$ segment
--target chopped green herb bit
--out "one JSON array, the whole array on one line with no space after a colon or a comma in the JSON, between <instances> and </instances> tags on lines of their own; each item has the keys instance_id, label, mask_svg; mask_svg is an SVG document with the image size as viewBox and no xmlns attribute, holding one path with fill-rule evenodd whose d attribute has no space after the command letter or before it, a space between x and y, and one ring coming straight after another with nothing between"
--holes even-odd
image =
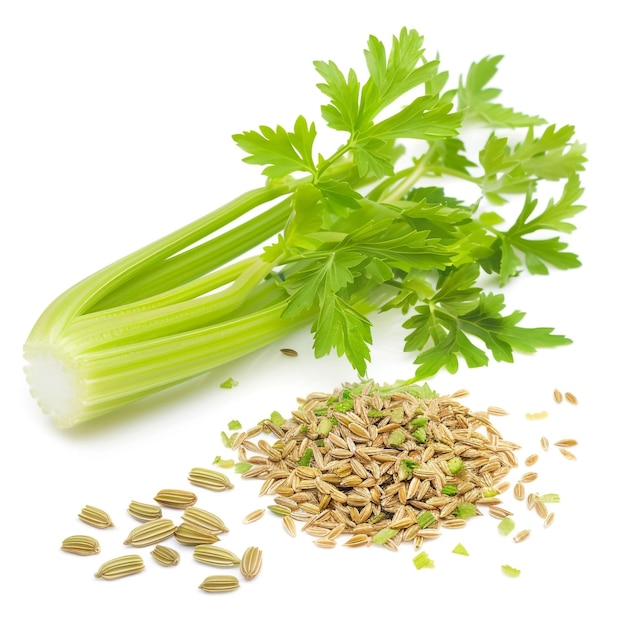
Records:
<instances>
[{"instance_id":1,"label":"chopped green herb bit","mask_svg":"<svg viewBox=\"0 0 626 626\"><path fill-rule=\"evenodd\" d=\"M215 457L213 461L213 464L219 464L219 463L221 460L221 455L220 457L219 455Z\"/></svg>"},{"instance_id":2,"label":"chopped green herb bit","mask_svg":"<svg viewBox=\"0 0 626 626\"><path fill-rule=\"evenodd\" d=\"M418 465L417 461L414 460L409 458L404 458L401 460L401 464L406 473L409 475L412 473L413 469L417 467Z\"/></svg>"},{"instance_id":3,"label":"chopped green herb bit","mask_svg":"<svg viewBox=\"0 0 626 626\"><path fill-rule=\"evenodd\" d=\"M442 489L442 494L445 495L452 496L457 494L458 492L458 488L456 485L452 484L446 484Z\"/></svg>"},{"instance_id":4,"label":"chopped green herb bit","mask_svg":"<svg viewBox=\"0 0 626 626\"><path fill-rule=\"evenodd\" d=\"M515 528L515 524L514 520L509 517L505 517L499 522L498 526L498 530L502 535L506 536L510 534Z\"/></svg>"},{"instance_id":5,"label":"chopped green herb bit","mask_svg":"<svg viewBox=\"0 0 626 626\"><path fill-rule=\"evenodd\" d=\"M234 465L235 473L239 474L243 474L252 468L253 466L251 463L247 462L239 462Z\"/></svg>"},{"instance_id":6,"label":"chopped green herb bit","mask_svg":"<svg viewBox=\"0 0 626 626\"><path fill-rule=\"evenodd\" d=\"M411 425L417 428L421 427L426 426L427 422L428 422L428 418L424 416L411 420Z\"/></svg>"},{"instance_id":7,"label":"chopped green herb bit","mask_svg":"<svg viewBox=\"0 0 626 626\"><path fill-rule=\"evenodd\" d=\"M416 555L413 559L413 563L416 569L420 570L424 568L434 568L434 563L427 554L427 553L422 551Z\"/></svg>"},{"instance_id":8,"label":"chopped green herb bit","mask_svg":"<svg viewBox=\"0 0 626 626\"><path fill-rule=\"evenodd\" d=\"M223 431L221 433L221 437L223 445L228 448L232 448L232 447L233 438Z\"/></svg>"},{"instance_id":9,"label":"chopped green herb bit","mask_svg":"<svg viewBox=\"0 0 626 626\"><path fill-rule=\"evenodd\" d=\"M499 495L499 491L494 488L490 488L492 489L485 489L483 492L483 497L486 498L492 498L498 495Z\"/></svg>"},{"instance_id":10,"label":"chopped green herb bit","mask_svg":"<svg viewBox=\"0 0 626 626\"><path fill-rule=\"evenodd\" d=\"M280 426L282 426L285 422L285 420L279 412L275 411L273 411L270 416L270 421L274 424Z\"/></svg>"},{"instance_id":11,"label":"chopped green herb bit","mask_svg":"<svg viewBox=\"0 0 626 626\"><path fill-rule=\"evenodd\" d=\"M511 567L513 566L507 565L502 565L501 568L503 573L508 576L514 578L518 577L520 575L521 571L521 570Z\"/></svg>"},{"instance_id":12,"label":"chopped green herb bit","mask_svg":"<svg viewBox=\"0 0 626 626\"><path fill-rule=\"evenodd\" d=\"M426 441L427 435L426 429L424 426L420 426L411 433L412 435L418 442L423 443Z\"/></svg>"},{"instance_id":13,"label":"chopped green herb bit","mask_svg":"<svg viewBox=\"0 0 626 626\"><path fill-rule=\"evenodd\" d=\"M460 472L463 468L463 462L461 458L457 456L450 458L447 464L450 472L454 475Z\"/></svg>"},{"instance_id":14,"label":"chopped green herb bit","mask_svg":"<svg viewBox=\"0 0 626 626\"><path fill-rule=\"evenodd\" d=\"M352 399L348 399L350 400L345 400L341 402L338 402L333 408L335 411L340 412L344 412L352 410L354 408L354 404Z\"/></svg>"},{"instance_id":15,"label":"chopped green herb bit","mask_svg":"<svg viewBox=\"0 0 626 626\"><path fill-rule=\"evenodd\" d=\"M544 503L559 503L560 501L560 497L558 494L552 493L549 493L545 494L536 496L536 500L540 501Z\"/></svg>"},{"instance_id":16,"label":"chopped green herb bit","mask_svg":"<svg viewBox=\"0 0 626 626\"><path fill-rule=\"evenodd\" d=\"M298 462L299 467L300 466L309 466L313 456L313 452L312 448L307 448L302 456Z\"/></svg>"},{"instance_id":17,"label":"chopped green herb bit","mask_svg":"<svg viewBox=\"0 0 626 626\"><path fill-rule=\"evenodd\" d=\"M235 463L235 461L231 459L220 459L217 464L220 468L228 469L234 467Z\"/></svg>"},{"instance_id":18,"label":"chopped green herb bit","mask_svg":"<svg viewBox=\"0 0 626 626\"><path fill-rule=\"evenodd\" d=\"M303 434L308 432L308 425L304 424L302 424L299 429L300 433L304 433Z\"/></svg>"},{"instance_id":19,"label":"chopped green herb bit","mask_svg":"<svg viewBox=\"0 0 626 626\"><path fill-rule=\"evenodd\" d=\"M331 423L334 425L338 425L339 423L338 419L335 417L331 417Z\"/></svg>"},{"instance_id":20,"label":"chopped green herb bit","mask_svg":"<svg viewBox=\"0 0 626 626\"><path fill-rule=\"evenodd\" d=\"M389 528L385 528L376 533L372 538L372 542L381 545L385 543L393 537L398 533L398 529Z\"/></svg>"},{"instance_id":21,"label":"chopped green herb bit","mask_svg":"<svg viewBox=\"0 0 626 626\"><path fill-rule=\"evenodd\" d=\"M383 416L384 412L380 410L373 409L369 409L368 412L368 417L374 418L378 418Z\"/></svg>"},{"instance_id":22,"label":"chopped green herb bit","mask_svg":"<svg viewBox=\"0 0 626 626\"><path fill-rule=\"evenodd\" d=\"M241 423L237 420L231 420L228 424L229 431L230 430L240 430L242 427Z\"/></svg>"},{"instance_id":23,"label":"chopped green herb bit","mask_svg":"<svg viewBox=\"0 0 626 626\"><path fill-rule=\"evenodd\" d=\"M221 383L220 386L221 388L225 388L229 389L234 387L238 385L239 383L231 377Z\"/></svg>"},{"instance_id":24,"label":"chopped green herb bit","mask_svg":"<svg viewBox=\"0 0 626 626\"><path fill-rule=\"evenodd\" d=\"M390 422L395 423L403 423L405 416L403 407L399 407L389 410L389 416Z\"/></svg>"},{"instance_id":25,"label":"chopped green herb bit","mask_svg":"<svg viewBox=\"0 0 626 626\"><path fill-rule=\"evenodd\" d=\"M417 518L417 522L419 526L423 529L428 527L432 525L436 520L436 519L430 511L423 511Z\"/></svg>"},{"instance_id":26,"label":"chopped green herb bit","mask_svg":"<svg viewBox=\"0 0 626 626\"><path fill-rule=\"evenodd\" d=\"M333 424L330 418L326 417L321 420L320 421L317 428L318 434L322 437L327 437L333 428Z\"/></svg>"},{"instance_id":27,"label":"chopped green herb bit","mask_svg":"<svg viewBox=\"0 0 626 626\"><path fill-rule=\"evenodd\" d=\"M345 401L345 399L350 399L352 394L351 390L347 389L344 389L342 393L342 397Z\"/></svg>"},{"instance_id":28,"label":"chopped green herb bit","mask_svg":"<svg viewBox=\"0 0 626 626\"><path fill-rule=\"evenodd\" d=\"M389 445L396 447L400 446L405 442L406 436L402 429L399 428L392 431L389 435L388 441Z\"/></svg>"},{"instance_id":29,"label":"chopped green herb bit","mask_svg":"<svg viewBox=\"0 0 626 626\"><path fill-rule=\"evenodd\" d=\"M452 551L455 554L463 555L465 556L469 556L469 554L465 547L460 543L458 543Z\"/></svg>"},{"instance_id":30,"label":"chopped green herb bit","mask_svg":"<svg viewBox=\"0 0 626 626\"><path fill-rule=\"evenodd\" d=\"M460 519L468 519L477 515L476 507L473 503L467 502L461 502L454 511L455 516Z\"/></svg>"}]
</instances>

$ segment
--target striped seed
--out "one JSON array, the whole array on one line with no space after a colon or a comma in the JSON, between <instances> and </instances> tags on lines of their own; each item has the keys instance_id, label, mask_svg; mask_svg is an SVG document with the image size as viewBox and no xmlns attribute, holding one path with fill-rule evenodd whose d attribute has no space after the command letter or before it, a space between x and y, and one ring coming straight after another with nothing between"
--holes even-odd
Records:
<instances>
[{"instance_id":1,"label":"striped seed","mask_svg":"<svg viewBox=\"0 0 626 626\"><path fill-rule=\"evenodd\" d=\"M198 561L206 564L221 567L233 567L239 565L241 561L239 557L231 551L221 547L207 544L202 544L195 547L193 553L193 558Z\"/></svg>"},{"instance_id":2,"label":"striped seed","mask_svg":"<svg viewBox=\"0 0 626 626\"><path fill-rule=\"evenodd\" d=\"M560 447L559 450L564 457L569 460L576 460L576 457L569 449Z\"/></svg>"},{"instance_id":3,"label":"striped seed","mask_svg":"<svg viewBox=\"0 0 626 626\"><path fill-rule=\"evenodd\" d=\"M107 580L111 580L135 574L140 572L145 568L142 556L133 554L131 555L126 555L112 559L104 563L93 576L100 578Z\"/></svg>"},{"instance_id":4,"label":"striped seed","mask_svg":"<svg viewBox=\"0 0 626 626\"><path fill-rule=\"evenodd\" d=\"M295 537L297 533L296 525L292 516L288 515L283 517L283 525L285 529L290 536Z\"/></svg>"},{"instance_id":5,"label":"striped seed","mask_svg":"<svg viewBox=\"0 0 626 626\"><path fill-rule=\"evenodd\" d=\"M326 549L331 549L336 547L336 541L333 539L325 538L316 539L313 543L318 547Z\"/></svg>"},{"instance_id":6,"label":"striped seed","mask_svg":"<svg viewBox=\"0 0 626 626\"><path fill-rule=\"evenodd\" d=\"M537 497L538 496L534 493L529 493L526 500L527 502L527 507L530 511L534 508Z\"/></svg>"},{"instance_id":7,"label":"striped seed","mask_svg":"<svg viewBox=\"0 0 626 626\"><path fill-rule=\"evenodd\" d=\"M130 545L134 547L142 547L159 543L172 536L175 532L177 527L173 521L168 519L159 519L143 523L132 530L124 542L125 545Z\"/></svg>"},{"instance_id":8,"label":"striped seed","mask_svg":"<svg viewBox=\"0 0 626 626\"><path fill-rule=\"evenodd\" d=\"M156 562L165 567L174 566L178 564L180 560L180 555L177 551L170 547L162 545L157 545L150 553Z\"/></svg>"},{"instance_id":9,"label":"striped seed","mask_svg":"<svg viewBox=\"0 0 626 626\"><path fill-rule=\"evenodd\" d=\"M517 482L514 487L514 498L520 501L523 501L525 497L525 488L523 483L519 482Z\"/></svg>"},{"instance_id":10,"label":"striped seed","mask_svg":"<svg viewBox=\"0 0 626 626\"><path fill-rule=\"evenodd\" d=\"M550 512L546 517L544 521L544 528L547 528L552 525L555 516L554 512Z\"/></svg>"},{"instance_id":11,"label":"striped seed","mask_svg":"<svg viewBox=\"0 0 626 626\"><path fill-rule=\"evenodd\" d=\"M490 406L487 410L488 414L496 416L504 416L509 415L509 412L502 408L494 406Z\"/></svg>"},{"instance_id":12,"label":"striped seed","mask_svg":"<svg viewBox=\"0 0 626 626\"><path fill-rule=\"evenodd\" d=\"M213 544L220 540L216 535L186 522L182 522L175 530L174 535L177 541L183 545L195 546L203 544Z\"/></svg>"},{"instance_id":13,"label":"striped seed","mask_svg":"<svg viewBox=\"0 0 626 626\"><path fill-rule=\"evenodd\" d=\"M131 516L140 521L145 522L161 518L162 516L162 510L160 506L152 504L146 504L135 501L131 501L127 511Z\"/></svg>"},{"instance_id":14,"label":"striped seed","mask_svg":"<svg viewBox=\"0 0 626 626\"><path fill-rule=\"evenodd\" d=\"M214 575L206 577L199 586L200 589L206 592L215 593L233 591L239 587L239 581L235 576L229 575Z\"/></svg>"},{"instance_id":15,"label":"striped seed","mask_svg":"<svg viewBox=\"0 0 626 626\"><path fill-rule=\"evenodd\" d=\"M555 388L553 392L553 397L556 403L561 403L563 399L563 395L560 390L559 390Z\"/></svg>"},{"instance_id":16,"label":"striped seed","mask_svg":"<svg viewBox=\"0 0 626 626\"><path fill-rule=\"evenodd\" d=\"M255 577L259 574L262 564L262 552L257 546L249 546L244 552L240 564L240 570L242 575L249 580Z\"/></svg>"},{"instance_id":17,"label":"striped seed","mask_svg":"<svg viewBox=\"0 0 626 626\"><path fill-rule=\"evenodd\" d=\"M540 455L536 454L530 454L525 460L525 465L527 466L531 466L535 464L538 460Z\"/></svg>"},{"instance_id":18,"label":"striped seed","mask_svg":"<svg viewBox=\"0 0 626 626\"><path fill-rule=\"evenodd\" d=\"M547 518L548 514L548 510L545 504L545 503L538 499L536 499L534 504L534 508L537 513L541 518L545 520Z\"/></svg>"},{"instance_id":19,"label":"striped seed","mask_svg":"<svg viewBox=\"0 0 626 626\"><path fill-rule=\"evenodd\" d=\"M197 500L197 496L190 491L178 489L163 489L158 492L154 499L157 502L162 506L170 508L183 509L194 505Z\"/></svg>"},{"instance_id":20,"label":"striped seed","mask_svg":"<svg viewBox=\"0 0 626 626\"><path fill-rule=\"evenodd\" d=\"M512 512L500 507L495 506L491 506L488 510L490 515L498 519L503 519L512 515ZM448 526L442 522L443 527ZM461 520L464 521L466 520Z\"/></svg>"},{"instance_id":21,"label":"striped seed","mask_svg":"<svg viewBox=\"0 0 626 626\"><path fill-rule=\"evenodd\" d=\"M81 510L78 516L80 520L96 528L103 528L112 527L113 523L109 515L101 509L88 505Z\"/></svg>"},{"instance_id":22,"label":"striped seed","mask_svg":"<svg viewBox=\"0 0 626 626\"><path fill-rule=\"evenodd\" d=\"M562 439L558 441L553 445L564 448L565 447L572 447L577 445L578 444L577 440L573 439Z\"/></svg>"},{"instance_id":23,"label":"striped seed","mask_svg":"<svg viewBox=\"0 0 626 626\"><path fill-rule=\"evenodd\" d=\"M343 544L344 546L351 547L359 547L365 545L369 545L370 541L370 537L365 534L359 533L354 535Z\"/></svg>"},{"instance_id":24,"label":"striped seed","mask_svg":"<svg viewBox=\"0 0 626 626\"><path fill-rule=\"evenodd\" d=\"M527 472L520 477L519 482L524 483L528 483L533 481L537 479L539 475L535 472Z\"/></svg>"},{"instance_id":25,"label":"striped seed","mask_svg":"<svg viewBox=\"0 0 626 626\"><path fill-rule=\"evenodd\" d=\"M265 509L258 509L251 512L243 519L243 523L246 524L252 523L262 518L265 512Z\"/></svg>"},{"instance_id":26,"label":"striped seed","mask_svg":"<svg viewBox=\"0 0 626 626\"><path fill-rule=\"evenodd\" d=\"M576 397L573 393L569 392L565 392L565 398L570 404L577 405L578 401Z\"/></svg>"},{"instance_id":27,"label":"striped seed","mask_svg":"<svg viewBox=\"0 0 626 626\"><path fill-rule=\"evenodd\" d=\"M280 350L283 355L291 357L295 357L298 356L298 352L296 350L289 348L283 348Z\"/></svg>"},{"instance_id":28,"label":"striped seed","mask_svg":"<svg viewBox=\"0 0 626 626\"><path fill-rule=\"evenodd\" d=\"M192 484L214 491L221 491L233 488L234 486L226 475L220 472L214 470L203 468L193 468L189 473L188 479Z\"/></svg>"},{"instance_id":29,"label":"striped seed","mask_svg":"<svg viewBox=\"0 0 626 626\"><path fill-rule=\"evenodd\" d=\"M512 538L515 543L519 543L526 540L530 535L530 530L526 529L519 532Z\"/></svg>"},{"instance_id":30,"label":"striped seed","mask_svg":"<svg viewBox=\"0 0 626 626\"><path fill-rule=\"evenodd\" d=\"M544 436L545 437L542 437L540 442L541 444L541 446L544 451L548 451L549 447L549 443L548 439Z\"/></svg>"},{"instance_id":31,"label":"striped seed","mask_svg":"<svg viewBox=\"0 0 626 626\"><path fill-rule=\"evenodd\" d=\"M186 509L182 515L182 519L189 524L194 525L212 534L217 534L229 531L222 519L213 513L196 507L190 507Z\"/></svg>"},{"instance_id":32,"label":"striped seed","mask_svg":"<svg viewBox=\"0 0 626 626\"><path fill-rule=\"evenodd\" d=\"M61 545L61 549L66 552L82 556L97 554L100 552L100 545L96 538L85 535L73 535L63 540Z\"/></svg>"}]
</instances>

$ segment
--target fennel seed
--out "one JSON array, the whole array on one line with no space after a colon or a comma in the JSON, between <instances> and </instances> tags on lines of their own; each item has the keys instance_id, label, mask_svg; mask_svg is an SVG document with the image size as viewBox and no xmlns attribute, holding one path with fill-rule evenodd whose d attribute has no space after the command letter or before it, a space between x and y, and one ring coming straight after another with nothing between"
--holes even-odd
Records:
<instances>
[{"instance_id":1,"label":"fennel seed","mask_svg":"<svg viewBox=\"0 0 626 626\"><path fill-rule=\"evenodd\" d=\"M193 484L200 487L214 491L222 491L228 489L232 489L234 486L226 475L220 472L214 470L203 468L193 468L189 473L188 479Z\"/></svg>"},{"instance_id":2,"label":"fennel seed","mask_svg":"<svg viewBox=\"0 0 626 626\"><path fill-rule=\"evenodd\" d=\"M96 538L85 535L72 535L63 540L61 547L62 550L66 552L82 556L97 554L100 552L100 545Z\"/></svg>"},{"instance_id":3,"label":"fennel seed","mask_svg":"<svg viewBox=\"0 0 626 626\"><path fill-rule=\"evenodd\" d=\"M257 546L250 546L243 553L240 564L240 569L241 573L246 579L250 580L254 578L259 574L262 564L262 552Z\"/></svg>"},{"instance_id":4,"label":"fennel seed","mask_svg":"<svg viewBox=\"0 0 626 626\"><path fill-rule=\"evenodd\" d=\"M219 567L231 567L239 565L241 560L235 553L222 547L205 544L200 544L195 547L193 553L193 558L202 563Z\"/></svg>"},{"instance_id":5,"label":"fennel seed","mask_svg":"<svg viewBox=\"0 0 626 626\"><path fill-rule=\"evenodd\" d=\"M180 554L171 547L162 545L157 545L150 553L156 562L163 566L168 567L177 565L180 560Z\"/></svg>"},{"instance_id":6,"label":"fennel seed","mask_svg":"<svg viewBox=\"0 0 626 626\"><path fill-rule=\"evenodd\" d=\"M176 489L163 489L158 492L154 499L157 502L162 506L170 508L183 509L194 505L197 500L197 496L192 492L186 490Z\"/></svg>"},{"instance_id":7,"label":"fennel seed","mask_svg":"<svg viewBox=\"0 0 626 626\"><path fill-rule=\"evenodd\" d=\"M571 404L576 405L578 404L578 400L576 396L573 393L569 392L565 392L564 398Z\"/></svg>"},{"instance_id":8,"label":"fennel seed","mask_svg":"<svg viewBox=\"0 0 626 626\"><path fill-rule=\"evenodd\" d=\"M135 574L143 571L145 567L142 557L136 554L131 554L115 558L108 561L103 564L94 575L97 578L101 578L107 580L111 580Z\"/></svg>"},{"instance_id":9,"label":"fennel seed","mask_svg":"<svg viewBox=\"0 0 626 626\"><path fill-rule=\"evenodd\" d=\"M159 543L172 536L176 530L176 525L172 520L166 519L157 519L142 524L134 528L129 534L127 538L124 542L125 545L130 545L134 547L143 547Z\"/></svg>"},{"instance_id":10,"label":"fennel seed","mask_svg":"<svg viewBox=\"0 0 626 626\"><path fill-rule=\"evenodd\" d=\"M228 529L223 520L213 513L196 507L188 507L182 515L182 519L186 522L201 529L206 531L211 534L218 534L228 532Z\"/></svg>"},{"instance_id":11,"label":"fennel seed","mask_svg":"<svg viewBox=\"0 0 626 626\"><path fill-rule=\"evenodd\" d=\"M113 523L110 516L104 510L88 505L81 510L78 516L80 520L94 527L103 529L104 528L113 527Z\"/></svg>"},{"instance_id":12,"label":"fennel seed","mask_svg":"<svg viewBox=\"0 0 626 626\"><path fill-rule=\"evenodd\" d=\"M235 576L229 575L214 575L206 577L199 587L200 589L206 592L226 592L235 590L240 586L239 581Z\"/></svg>"},{"instance_id":13,"label":"fennel seed","mask_svg":"<svg viewBox=\"0 0 626 626\"><path fill-rule=\"evenodd\" d=\"M248 524L257 521L263 517L266 509L258 509L249 513L243 520L243 524Z\"/></svg>"},{"instance_id":14,"label":"fennel seed","mask_svg":"<svg viewBox=\"0 0 626 626\"><path fill-rule=\"evenodd\" d=\"M187 522L183 522L175 529L174 536L177 541L183 545L195 546L203 544L212 544L218 542L219 540L218 536L194 525L190 524Z\"/></svg>"},{"instance_id":15,"label":"fennel seed","mask_svg":"<svg viewBox=\"0 0 626 626\"><path fill-rule=\"evenodd\" d=\"M162 511L160 506L152 504L146 504L135 501L131 501L128 507L127 512L133 517L139 521L145 522L154 520L162 517Z\"/></svg>"}]
</instances>

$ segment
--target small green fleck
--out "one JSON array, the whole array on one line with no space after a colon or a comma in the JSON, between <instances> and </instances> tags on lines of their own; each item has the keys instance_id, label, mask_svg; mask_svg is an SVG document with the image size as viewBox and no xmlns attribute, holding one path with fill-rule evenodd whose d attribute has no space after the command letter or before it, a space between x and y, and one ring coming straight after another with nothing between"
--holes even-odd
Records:
<instances>
[{"instance_id":1,"label":"small green fleck","mask_svg":"<svg viewBox=\"0 0 626 626\"><path fill-rule=\"evenodd\" d=\"M495 497L499 495L499 491L494 488L490 488L492 489L485 489L483 492L483 497L486 498L490 498Z\"/></svg>"},{"instance_id":2,"label":"small green fleck","mask_svg":"<svg viewBox=\"0 0 626 626\"><path fill-rule=\"evenodd\" d=\"M230 436L222 430L221 435L221 439L224 446L228 448L232 448L232 440Z\"/></svg>"},{"instance_id":3,"label":"small green fleck","mask_svg":"<svg viewBox=\"0 0 626 626\"><path fill-rule=\"evenodd\" d=\"M457 518L462 519L468 519L477 515L476 507L473 503L467 502L461 502L456 508L453 513Z\"/></svg>"},{"instance_id":4,"label":"small green fleck","mask_svg":"<svg viewBox=\"0 0 626 626\"><path fill-rule=\"evenodd\" d=\"M275 411L273 411L270 416L270 421L274 424L278 426L282 426L285 422L285 420L279 412Z\"/></svg>"},{"instance_id":5,"label":"small green fleck","mask_svg":"<svg viewBox=\"0 0 626 626\"><path fill-rule=\"evenodd\" d=\"M279 505L269 505L267 508L274 514L280 516L278 517L283 517L287 516L291 514L291 510L287 507Z\"/></svg>"},{"instance_id":6,"label":"small green fleck","mask_svg":"<svg viewBox=\"0 0 626 626\"><path fill-rule=\"evenodd\" d=\"M379 418L383 416L383 411L374 409L369 409L368 412L368 417L373 418Z\"/></svg>"},{"instance_id":7,"label":"small green fleck","mask_svg":"<svg viewBox=\"0 0 626 626\"><path fill-rule=\"evenodd\" d=\"M548 493L546 494L540 495L536 497L537 500L546 503L559 503L560 501L560 497L558 494L552 493Z\"/></svg>"},{"instance_id":8,"label":"small green fleck","mask_svg":"<svg viewBox=\"0 0 626 626\"><path fill-rule=\"evenodd\" d=\"M411 425L415 427L416 428L425 427L428 422L428 418L424 416L411 420Z\"/></svg>"},{"instance_id":9,"label":"small green fleck","mask_svg":"<svg viewBox=\"0 0 626 626\"><path fill-rule=\"evenodd\" d=\"M225 388L229 389L234 387L238 385L239 383L231 377L229 377L229 378L222 382L220 385L221 388Z\"/></svg>"},{"instance_id":10,"label":"small green fleck","mask_svg":"<svg viewBox=\"0 0 626 626\"><path fill-rule=\"evenodd\" d=\"M427 435L426 428L423 426L421 426L417 428L411 433L414 438L420 443L424 443L426 441Z\"/></svg>"},{"instance_id":11,"label":"small green fleck","mask_svg":"<svg viewBox=\"0 0 626 626\"><path fill-rule=\"evenodd\" d=\"M399 428L392 431L389 435L388 441L390 446L399 447L405 442L406 436L402 429Z\"/></svg>"},{"instance_id":12,"label":"small green fleck","mask_svg":"<svg viewBox=\"0 0 626 626\"><path fill-rule=\"evenodd\" d=\"M433 514L429 511L424 511L418 515L417 520L418 525L423 529L428 527L432 525L436 520Z\"/></svg>"},{"instance_id":13,"label":"small green fleck","mask_svg":"<svg viewBox=\"0 0 626 626\"><path fill-rule=\"evenodd\" d=\"M406 473L410 475L412 473L413 469L417 467L418 465L417 461L414 460L409 458L403 458L401 461L402 466L403 466Z\"/></svg>"},{"instance_id":14,"label":"small green fleck","mask_svg":"<svg viewBox=\"0 0 626 626\"><path fill-rule=\"evenodd\" d=\"M422 551L413 558L413 562L416 569L420 570L424 568L434 568L434 563L427 554L427 553Z\"/></svg>"},{"instance_id":15,"label":"small green fleck","mask_svg":"<svg viewBox=\"0 0 626 626\"><path fill-rule=\"evenodd\" d=\"M503 573L508 576L514 578L518 577L520 575L521 571L521 570L511 567L513 566L507 565L502 565L501 568Z\"/></svg>"},{"instance_id":16,"label":"small green fleck","mask_svg":"<svg viewBox=\"0 0 626 626\"><path fill-rule=\"evenodd\" d=\"M515 528L515 524L514 520L509 517L505 517L499 522L498 526L498 530L502 535L506 536L510 534L513 530Z\"/></svg>"},{"instance_id":17,"label":"small green fleck","mask_svg":"<svg viewBox=\"0 0 626 626\"><path fill-rule=\"evenodd\" d=\"M459 473L463 468L463 462L461 458L456 456L450 459L447 463L449 471L454 475Z\"/></svg>"},{"instance_id":18,"label":"small green fleck","mask_svg":"<svg viewBox=\"0 0 626 626\"><path fill-rule=\"evenodd\" d=\"M334 426L339 425L339 422L337 418L335 417L331 417L331 422Z\"/></svg>"},{"instance_id":19,"label":"small green fleck","mask_svg":"<svg viewBox=\"0 0 626 626\"><path fill-rule=\"evenodd\" d=\"M398 533L398 529L386 528L382 529L371 538L373 543L381 545L385 543L393 537Z\"/></svg>"},{"instance_id":20,"label":"small green fleck","mask_svg":"<svg viewBox=\"0 0 626 626\"><path fill-rule=\"evenodd\" d=\"M252 468L253 466L251 463L247 462L239 462L234 465L235 473L239 474L243 474Z\"/></svg>"},{"instance_id":21,"label":"small green fleck","mask_svg":"<svg viewBox=\"0 0 626 626\"><path fill-rule=\"evenodd\" d=\"M231 420L228 424L229 431L230 430L240 430L242 427L241 423L237 420Z\"/></svg>"},{"instance_id":22,"label":"small green fleck","mask_svg":"<svg viewBox=\"0 0 626 626\"><path fill-rule=\"evenodd\" d=\"M311 447L307 448L302 456L298 462L299 467L300 466L309 466L313 456L313 451Z\"/></svg>"},{"instance_id":23,"label":"small green fleck","mask_svg":"<svg viewBox=\"0 0 626 626\"><path fill-rule=\"evenodd\" d=\"M342 397L343 399L347 399L351 398L351 391L348 389L344 389L342 393Z\"/></svg>"},{"instance_id":24,"label":"small green fleck","mask_svg":"<svg viewBox=\"0 0 626 626\"><path fill-rule=\"evenodd\" d=\"M325 416L319 423L317 429L319 435L323 437L327 437L332 430L333 426L331 419Z\"/></svg>"},{"instance_id":25,"label":"small green fleck","mask_svg":"<svg viewBox=\"0 0 626 626\"><path fill-rule=\"evenodd\" d=\"M230 468L234 467L235 463L235 461L231 459L224 459L220 458L220 459L216 464L221 468L227 469Z\"/></svg>"},{"instance_id":26,"label":"small green fleck","mask_svg":"<svg viewBox=\"0 0 626 626\"><path fill-rule=\"evenodd\" d=\"M219 455L215 457L213 461L213 464L219 464L219 463L221 460L221 455L220 457Z\"/></svg>"},{"instance_id":27,"label":"small green fleck","mask_svg":"<svg viewBox=\"0 0 626 626\"><path fill-rule=\"evenodd\" d=\"M456 485L452 484L446 484L442 489L442 494L445 495L452 496L457 494L458 492L458 488Z\"/></svg>"},{"instance_id":28,"label":"small green fleck","mask_svg":"<svg viewBox=\"0 0 626 626\"><path fill-rule=\"evenodd\" d=\"M306 424L302 424L300 427L299 432L304 434L308 432L308 425Z\"/></svg>"},{"instance_id":29,"label":"small green fleck","mask_svg":"<svg viewBox=\"0 0 626 626\"><path fill-rule=\"evenodd\" d=\"M463 555L465 556L469 556L469 554L464 546L460 543L458 543L452 551L455 554Z\"/></svg>"}]
</instances>

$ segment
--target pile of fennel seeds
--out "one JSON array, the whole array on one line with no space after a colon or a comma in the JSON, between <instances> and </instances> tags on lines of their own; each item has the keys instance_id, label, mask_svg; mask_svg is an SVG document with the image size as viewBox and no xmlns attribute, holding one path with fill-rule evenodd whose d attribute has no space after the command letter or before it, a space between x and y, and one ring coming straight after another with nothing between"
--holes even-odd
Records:
<instances>
[{"instance_id":1,"label":"pile of fennel seeds","mask_svg":"<svg viewBox=\"0 0 626 626\"><path fill-rule=\"evenodd\" d=\"M500 493L507 488L506 476L518 463L515 453L521 446L505 439L490 421L489 412L474 412L457 401L468 393L464 390L447 396L438 396L425 385L408 385L389 390L368 382L358 385L345 385L331 394L314 393L299 401L300 407L287 419L271 419L233 438L232 447L238 451L239 461L250 466L241 476L264 480L259 494L275 496L271 511L282 516L288 533L294 534L294 521L302 522L302 530L314 536L319 547L330 548L344 535L344 545L354 547L378 543L394 551L404 542L412 542L417 550L425 539L437 537L446 528L459 528L486 509L493 517L502 518L511 514L501 507ZM493 407L495 415L503 412Z\"/></svg>"}]
</instances>

